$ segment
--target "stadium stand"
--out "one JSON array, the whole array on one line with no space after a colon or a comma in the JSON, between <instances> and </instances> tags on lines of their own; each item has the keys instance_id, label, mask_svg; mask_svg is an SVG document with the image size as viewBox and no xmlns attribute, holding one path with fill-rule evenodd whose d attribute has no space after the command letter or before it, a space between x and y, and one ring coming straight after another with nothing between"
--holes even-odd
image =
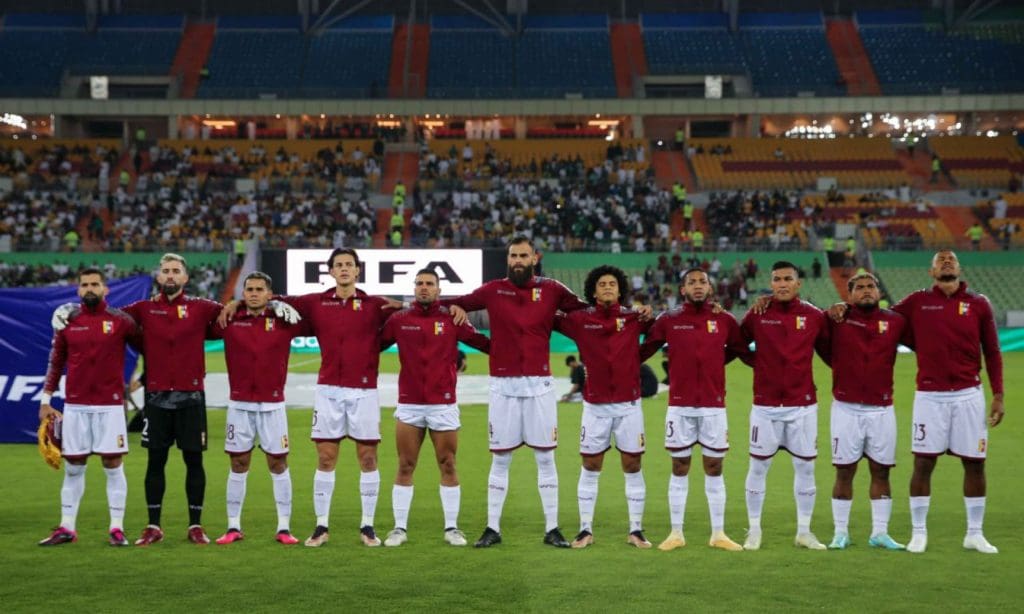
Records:
<instances>
[{"instance_id":1,"label":"stadium stand","mask_svg":"<svg viewBox=\"0 0 1024 614\"><path fill-rule=\"evenodd\" d=\"M59 96L64 73L76 75L104 74L109 75L168 75L185 24L182 16L140 16L125 15L99 16L96 32L86 32L84 14L71 15L53 14L6 14L3 20L3 28L0 32L0 54L4 59L0 71L0 94L9 97L54 97Z\"/></svg>"},{"instance_id":2,"label":"stadium stand","mask_svg":"<svg viewBox=\"0 0 1024 614\"><path fill-rule=\"evenodd\" d=\"M224 16L218 19L217 33L208 63L210 77L200 87L199 96L205 98L254 98L264 95L298 98L362 98L381 96L386 90L391 54L393 17L351 17L314 36L306 36L300 33L298 16L265 17L261 16Z\"/></svg>"},{"instance_id":3,"label":"stadium stand","mask_svg":"<svg viewBox=\"0 0 1024 614\"><path fill-rule=\"evenodd\" d=\"M1009 185L1013 177L1024 174L1024 150L1014 136L1007 135L994 137L978 136L954 136L928 139L928 147L938 156L960 188L983 188L996 186L1005 187Z\"/></svg>"},{"instance_id":4,"label":"stadium stand","mask_svg":"<svg viewBox=\"0 0 1024 614\"><path fill-rule=\"evenodd\" d=\"M585 175L588 170L605 165L608 160L615 161L613 182L619 182L619 170L623 173L622 182L629 176L643 179L650 169L650 159L643 139L628 139L613 143L600 139L529 139L531 140L457 141L434 140L428 144L420 159L421 177L429 179L469 180L488 179L493 176L506 176L535 178Z\"/></svg>"},{"instance_id":5,"label":"stadium stand","mask_svg":"<svg viewBox=\"0 0 1024 614\"><path fill-rule=\"evenodd\" d=\"M957 90L962 93L982 93L1024 91L1024 81L1020 78L1024 65L1024 22L1009 22L998 25L986 23L972 23L954 32L944 32L937 16L914 10L888 11L859 11L856 16L862 38L885 94L890 95L923 94L938 94L945 90Z\"/></svg>"},{"instance_id":6,"label":"stadium stand","mask_svg":"<svg viewBox=\"0 0 1024 614\"><path fill-rule=\"evenodd\" d=\"M869 189L881 187L896 187L908 180L888 141L884 139L852 138L811 140L803 139L767 139L745 138L716 139L696 138L689 141L690 159L702 188L711 190L734 189L805 189L813 187L819 177L835 177L841 189Z\"/></svg>"},{"instance_id":7,"label":"stadium stand","mask_svg":"<svg viewBox=\"0 0 1024 614\"><path fill-rule=\"evenodd\" d=\"M963 273L963 278L972 290L987 295L995 310L997 326L1005 326L1006 310L1021 308L1024 304L1024 287L1019 282L1022 261L1019 253L980 253L962 252L958 254ZM911 292L932 286L928 271L931 254L923 252L909 253L880 253L874 257L875 269L894 303Z\"/></svg>"},{"instance_id":8,"label":"stadium stand","mask_svg":"<svg viewBox=\"0 0 1024 614\"><path fill-rule=\"evenodd\" d=\"M527 15L523 21L524 30L519 37L511 37L479 19L467 16L434 16L431 20L430 56L427 95L432 98L546 98L577 94L590 98L614 98L616 93L606 15L551 16Z\"/></svg>"},{"instance_id":9,"label":"stadium stand","mask_svg":"<svg viewBox=\"0 0 1024 614\"><path fill-rule=\"evenodd\" d=\"M820 13L744 13L739 16L739 33L729 33L726 14L718 13L695 13L691 14L645 14L641 16L648 66L651 74L689 74L694 75L717 74L750 76L755 95L765 97L792 96L802 92L812 92L817 95L844 95L845 90L840 81L835 59L825 36L824 22Z\"/></svg>"},{"instance_id":10,"label":"stadium stand","mask_svg":"<svg viewBox=\"0 0 1024 614\"><path fill-rule=\"evenodd\" d=\"M643 14L640 18L649 72L653 75L702 75L707 74L746 75L749 71L740 47L735 37L728 32L727 16L723 13L675 13L671 14Z\"/></svg>"}]
</instances>

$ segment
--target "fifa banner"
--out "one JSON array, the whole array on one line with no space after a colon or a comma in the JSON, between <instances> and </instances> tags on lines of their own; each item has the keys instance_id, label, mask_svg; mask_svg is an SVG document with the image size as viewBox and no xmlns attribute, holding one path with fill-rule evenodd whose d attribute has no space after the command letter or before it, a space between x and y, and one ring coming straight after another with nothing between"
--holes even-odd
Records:
<instances>
[{"instance_id":1,"label":"fifa banner","mask_svg":"<svg viewBox=\"0 0 1024 614\"><path fill-rule=\"evenodd\" d=\"M478 249L360 249L358 253L362 265L357 287L372 295L399 296L412 296L415 276L418 270L429 269L437 273L443 294L447 296L457 296L470 293L483 283L483 252ZM323 291L335 286L326 262L332 249L293 249L286 252L286 294L297 295Z\"/></svg>"},{"instance_id":2,"label":"fifa banner","mask_svg":"<svg viewBox=\"0 0 1024 614\"><path fill-rule=\"evenodd\" d=\"M77 288L72 286L29 288L0 288L0 345L4 348L0 352L0 442L35 442L37 438L38 413L53 334L50 317L56 307L69 302L78 303ZM120 307L150 296L153 280L147 274L110 282L107 300L111 306ZM126 358L126 382L134 370L137 359L136 353L130 349ZM62 390L54 394L53 406L59 410L63 405Z\"/></svg>"}]
</instances>

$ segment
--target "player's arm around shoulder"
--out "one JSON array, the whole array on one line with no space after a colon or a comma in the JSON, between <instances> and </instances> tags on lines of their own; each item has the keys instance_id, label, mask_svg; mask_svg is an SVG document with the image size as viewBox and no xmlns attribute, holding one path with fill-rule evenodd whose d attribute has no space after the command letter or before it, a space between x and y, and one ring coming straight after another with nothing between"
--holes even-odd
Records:
<instances>
[{"instance_id":1,"label":"player's arm around shoulder","mask_svg":"<svg viewBox=\"0 0 1024 614\"><path fill-rule=\"evenodd\" d=\"M457 340L486 354L489 354L490 346L490 339L475 329L468 321L464 323L456 326L456 336Z\"/></svg>"}]
</instances>

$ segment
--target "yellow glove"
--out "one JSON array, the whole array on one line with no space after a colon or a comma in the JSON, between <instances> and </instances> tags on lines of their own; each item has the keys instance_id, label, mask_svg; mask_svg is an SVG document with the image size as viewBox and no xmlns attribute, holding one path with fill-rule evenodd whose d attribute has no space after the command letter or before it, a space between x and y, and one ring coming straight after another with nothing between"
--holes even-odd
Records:
<instances>
[{"instance_id":1,"label":"yellow glove","mask_svg":"<svg viewBox=\"0 0 1024 614\"><path fill-rule=\"evenodd\" d=\"M45 462L50 466L56 470L60 470L62 461L60 438L59 434L61 417L58 415L49 416L41 422L37 432L39 452Z\"/></svg>"}]
</instances>

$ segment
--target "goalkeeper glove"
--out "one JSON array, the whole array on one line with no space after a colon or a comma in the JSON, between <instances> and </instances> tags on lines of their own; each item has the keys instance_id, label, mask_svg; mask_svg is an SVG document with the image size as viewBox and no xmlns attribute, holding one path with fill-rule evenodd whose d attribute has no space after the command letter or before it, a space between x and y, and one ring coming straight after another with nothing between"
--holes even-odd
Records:
<instances>
[{"instance_id":1,"label":"goalkeeper glove","mask_svg":"<svg viewBox=\"0 0 1024 614\"><path fill-rule=\"evenodd\" d=\"M47 464L58 471L61 467L62 458L61 451L61 419L60 414L50 415L41 422L37 432L39 453Z\"/></svg>"},{"instance_id":2,"label":"goalkeeper glove","mask_svg":"<svg viewBox=\"0 0 1024 614\"><path fill-rule=\"evenodd\" d=\"M72 316L77 309L77 305L73 303L65 303L54 310L51 321L51 325L55 331L62 331L67 325Z\"/></svg>"},{"instance_id":3,"label":"goalkeeper glove","mask_svg":"<svg viewBox=\"0 0 1024 614\"><path fill-rule=\"evenodd\" d=\"M301 319L299 312L292 306L282 301L273 300L269 302L268 305L272 310L276 316L282 319L289 324L297 324Z\"/></svg>"}]
</instances>

